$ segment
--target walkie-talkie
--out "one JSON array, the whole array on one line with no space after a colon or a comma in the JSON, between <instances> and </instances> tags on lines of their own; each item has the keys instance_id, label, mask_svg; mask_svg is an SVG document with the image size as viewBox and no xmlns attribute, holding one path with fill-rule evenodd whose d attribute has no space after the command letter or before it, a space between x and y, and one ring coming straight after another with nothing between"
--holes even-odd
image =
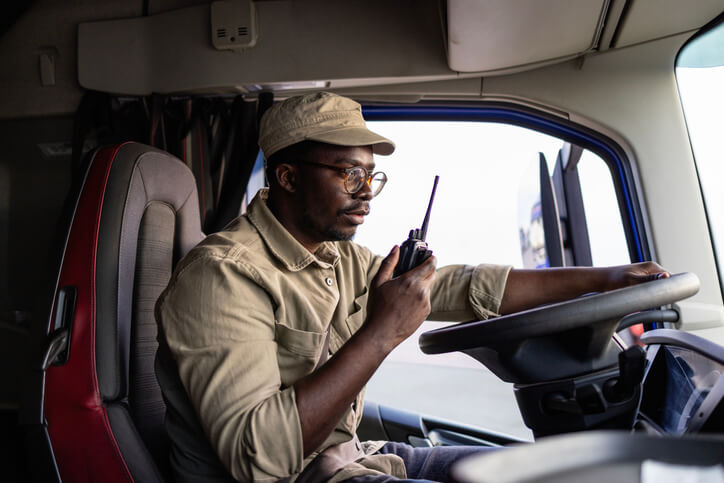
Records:
<instances>
[{"instance_id":1,"label":"walkie-talkie","mask_svg":"<svg viewBox=\"0 0 724 483\"><path fill-rule=\"evenodd\" d=\"M425 242L431 209L433 203L437 185L440 177L436 175L429 203L421 229L414 229L410 230L408 238L400 247L400 253L398 263L394 270L393 276L396 277L406 272L419 265L432 255L432 251L428 249L427 243Z\"/></svg>"}]
</instances>

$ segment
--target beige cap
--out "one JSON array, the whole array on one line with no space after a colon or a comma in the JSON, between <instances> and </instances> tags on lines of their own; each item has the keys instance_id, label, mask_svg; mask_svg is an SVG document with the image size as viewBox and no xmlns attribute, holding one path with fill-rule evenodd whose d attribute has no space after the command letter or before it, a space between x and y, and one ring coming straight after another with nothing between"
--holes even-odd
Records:
<instances>
[{"instance_id":1,"label":"beige cap","mask_svg":"<svg viewBox=\"0 0 724 483\"><path fill-rule=\"evenodd\" d=\"M259 144L267 159L281 149L303 141L309 140L344 146L371 146L375 154L384 155L392 154L395 148L393 142L369 130L362 115L360 104L348 98L326 92L319 92L290 98L272 106L263 116L260 123Z\"/></svg>"}]
</instances>

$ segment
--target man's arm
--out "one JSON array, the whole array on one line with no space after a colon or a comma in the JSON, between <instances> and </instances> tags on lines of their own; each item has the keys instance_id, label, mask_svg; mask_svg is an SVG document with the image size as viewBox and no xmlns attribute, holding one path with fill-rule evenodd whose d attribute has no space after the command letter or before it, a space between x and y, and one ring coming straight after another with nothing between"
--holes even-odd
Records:
<instances>
[{"instance_id":1,"label":"man's arm","mask_svg":"<svg viewBox=\"0 0 724 483\"><path fill-rule=\"evenodd\" d=\"M387 355L418 328L430 312L430 291L435 278L435 258L431 257L418 267L392 280L392 273L399 257L399 249L396 245L384 260L372 283L370 311L364 325L356 333L337 353L318 370L299 380L294 386L303 439L304 457L308 456L324 442L364 386Z\"/></svg>"},{"instance_id":2,"label":"man's arm","mask_svg":"<svg viewBox=\"0 0 724 483\"><path fill-rule=\"evenodd\" d=\"M670 276L668 272L654 262L644 262L636 264L611 267L585 267L557 268L534 270L510 270L500 307L500 314L513 313L532 308L542 304L553 303L571 299L587 293L606 291Z\"/></svg>"},{"instance_id":3,"label":"man's arm","mask_svg":"<svg viewBox=\"0 0 724 483\"><path fill-rule=\"evenodd\" d=\"M278 345L275 334L274 309L269 295L249 277L236 260L230 257L206 256L201 253L185 261L158 302L156 314L178 369L180 378L211 446L234 478L240 481L277 480L298 471L303 463L301 433L295 404L293 388L283 386L278 359ZM179 463L192 472L193 461ZM287 445L285 451L279 451L280 441Z\"/></svg>"},{"instance_id":4,"label":"man's arm","mask_svg":"<svg viewBox=\"0 0 724 483\"><path fill-rule=\"evenodd\" d=\"M387 355L418 328L430 311L430 295L435 279L435 260L433 256L422 265L401 276L390 280L399 255L399 249L395 246L392 252L385 258L372 284L370 312L364 326L320 369L295 383L296 400L302 431L305 457L319 447L329 435L352 402ZM647 262L641 264L604 268L569 268L538 270L512 270L508 276L500 308L500 313L511 313L547 303L570 299L589 292L610 290L669 275L655 263Z\"/></svg>"}]
</instances>

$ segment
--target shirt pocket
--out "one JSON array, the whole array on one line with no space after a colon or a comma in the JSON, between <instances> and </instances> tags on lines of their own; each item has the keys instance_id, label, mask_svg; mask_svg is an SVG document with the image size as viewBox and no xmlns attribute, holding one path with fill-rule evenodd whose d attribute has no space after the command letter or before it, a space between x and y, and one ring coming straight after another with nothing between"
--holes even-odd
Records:
<instances>
[{"instance_id":1,"label":"shirt pocket","mask_svg":"<svg viewBox=\"0 0 724 483\"><path fill-rule=\"evenodd\" d=\"M287 387L293 384L299 379L312 372L316 366L322 351L327 333L310 332L292 328L277 322L275 326L275 336L277 344L277 353L281 379L282 384Z\"/></svg>"},{"instance_id":2,"label":"shirt pocket","mask_svg":"<svg viewBox=\"0 0 724 483\"><path fill-rule=\"evenodd\" d=\"M354 334L364 323L367 313L367 306L369 295L369 291L367 287L365 287L362 293L354 298L352 310L345 320L351 335Z\"/></svg>"}]
</instances>

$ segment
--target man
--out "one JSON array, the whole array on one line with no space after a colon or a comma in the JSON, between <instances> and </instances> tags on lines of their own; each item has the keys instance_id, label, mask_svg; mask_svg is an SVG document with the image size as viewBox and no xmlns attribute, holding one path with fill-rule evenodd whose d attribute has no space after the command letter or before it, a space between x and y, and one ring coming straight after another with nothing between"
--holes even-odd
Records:
<instances>
[{"instance_id":1,"label":"man","mask_svg":"<svg viewBox=\"0 0 724 483\"><path fill-rule=\"evenodd\" d=\"M268 190L261 191L250 204L247 214L234 221L222 232L208 237L182 260L158 302L156 314L162 332L157 374L167 402L167 428L173 442L171 461L179 481L228 481L228 472L240 481L385 481L399 477L446 481L450 462L474 450L443 448L415 450L405 445L377 442L360 443L354 434L362 414L362 389L384 358L427 318L454 321L477 320L667 275L653 263L610 268L525 271L490 265L444 267L436 271L435 256L398 278L392 276L400 252L396 245L384 259L349 241L368 212L371 199L383 188L386 177L375 172L373 154L390 155L395 144L367 129L357 102L324 92L289 99L272 107L261 121L259 144L267 159Z\"/></svg>"}]
</instances>

